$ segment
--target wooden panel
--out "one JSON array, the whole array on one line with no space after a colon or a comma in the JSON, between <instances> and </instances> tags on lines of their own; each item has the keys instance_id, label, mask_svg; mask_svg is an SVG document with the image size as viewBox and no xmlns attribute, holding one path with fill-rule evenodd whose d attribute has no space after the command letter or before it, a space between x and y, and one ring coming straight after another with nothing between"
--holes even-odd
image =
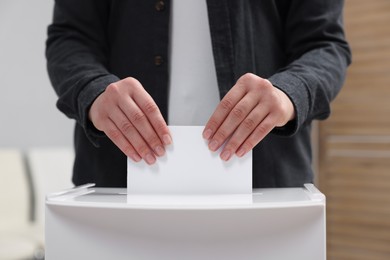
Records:
<instances>
[{"instance_id":1,"label":"wooden panel","mask_svg":"<svg viewBox=\"0 0 390 260\"><path fill-rule=\"evenodd\" d=\"M390 1L386 0L373 0L369 1L359 0L347 0L345 10L345 22L346 34L352 49L353 55L353 63L348 72L348 76L344 88L333 105L333 113L325 128L332 134L363 135L388 135L390 131L390 18Z\"/></svg>"},{"instance_id":2,"label":"wooden panel","mask_svg":"<svg viewBox=\"0 0 390 260\"><path fill-rule=\"evenodd\" d=\"M318 181L320 188L327 197L327 211L328 259L334 260L353 259L361 260L372 259L384 260L390 259L390 0L347 0L345 10L345 22L347 37L353 51L353 63L349 69L345 85L337 99L332 105L332 115L330 119L320 123L319 130L320 134L319 171Z\"/></svg>"},{"instance_id":3,"label":"wooden panel","mask_svg":"<svg viewBox=\"0 0 390 260\"><path fill-rule=\"evenodd\" d=\"M343 150L333 149L331 153L335 151L336 156L329 155L326 162L327 166L322 178L326 178L326 184L325 193L327 197L328 255L328 259L389 259L390 255L390 178L389 170L390 168L390 154L379 154L379 156L364 156L364 154L371 151L353 149L346 144L342 145L348 149ZM338 155L338 151L344 152ZM361 152L356 155L356 151Z\"/></svg>"}]
</instances>

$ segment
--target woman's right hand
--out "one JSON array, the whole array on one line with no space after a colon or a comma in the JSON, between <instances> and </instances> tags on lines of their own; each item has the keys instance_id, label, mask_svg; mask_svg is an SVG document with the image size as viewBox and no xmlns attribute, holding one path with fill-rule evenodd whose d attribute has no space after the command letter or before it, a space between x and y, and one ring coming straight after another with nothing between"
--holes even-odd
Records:
<instances>
[{"instance_id":1,"label":"woman's right hand","mask_svg":"<svg viewBox=\"0 0 390 260\"><path fill-rule=\"evenodd\" d=\"M165 155L165 146L172 144L172 138L166 123L158 107L152 98L146 91L138 80L130 77L111 84L107 87L105 91L96 98L91 107L89 113L89 118L97 129L104 132L124 154L136 162L143 160L150 165L156 163L156 158Z\"/></svg>"}]
</instances>

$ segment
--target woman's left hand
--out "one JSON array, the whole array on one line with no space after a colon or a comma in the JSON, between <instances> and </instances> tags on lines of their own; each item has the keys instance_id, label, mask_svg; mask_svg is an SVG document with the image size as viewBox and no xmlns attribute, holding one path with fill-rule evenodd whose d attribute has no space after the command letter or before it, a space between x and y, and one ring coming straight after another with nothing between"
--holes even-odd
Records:
<instances>
[{"instance_id":1,"label":"woman's left hand","mask_svg":"<svg viewBox=\"0 0 390 260\"><path fill-rule=\"evenodd\" d=\"M203 136L208 142L209 149L216 152L226 141L226 144L220 154L222 160L227 161L235 154L240 158L253 148L275 127L280 127L284 125L295 117L295 112L293 104L287 95L282 91L275 87L267 80L253 74L247 73L240 78L229 92L225 96L219 104L207 123L203 132Z\"/></svg>"}]
</instances>

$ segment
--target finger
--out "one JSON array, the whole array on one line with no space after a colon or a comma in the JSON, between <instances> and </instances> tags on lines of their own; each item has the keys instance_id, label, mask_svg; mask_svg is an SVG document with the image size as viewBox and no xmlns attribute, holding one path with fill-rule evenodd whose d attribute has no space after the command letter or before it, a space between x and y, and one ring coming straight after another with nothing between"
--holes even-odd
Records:
<instances>
[{"instance_id":1,"label":"finger","mask_svg":"<svg viewBox=\"0 0 390 260\"><path fill-rule=\"evenodd\" d=\"M153 164L156 160L152 150L150 148L138 131L121 110L118 108L110 114L110 120L114 123L116 127L127 140L135 149L140 156L144 159L147 164Z\"/></svg>"},{"instance_id":2,"label":"finger","mask_svg":"<svg viewBox=\"0 0 390 260\"><path fill-rule=\"evenodd\" d=\"M257 127L268 115L268 110L258 104L241 123L237 128L230 139L227 142L220 154L221 159L226 161L230 159L232 155L236 153L238 149L245 141L250 135L250 134L254 132Z\"/></svg>"},{"instance_id":3,"label":"finger","mask_svg":"<svg viewBox=\"0 0 390 260\"><path fill-rule=\"evenodd\" d=\"M168 127L158 107L151 96L141 87L136 89L133 98L136 103L140 108L146 116L148 120L152 126L154 131L160 139L164 145L168 145L172 144L172 140L170 132Z\"/></svg>"},{"instance_id":4,"label":"finger","mask_svg":"<svg viewBox=\"0 0 390 260\"><path fill-rule=\"evenodd\" d=\"M142 159L135 149L122 133L110 119L105 120L105 129L104 131L109 138L125 155L133 160L133 161L138 162L142 160Z\"/></svg>"},{"instance_id":5,"label":"finger","mask_svg":"<svg viewBox=\"0 0 390 260\"><path fill-rule=\"evenodd\" d=\"M271 132L275 125L275 119L273 116L269 115L264 118L264 119L255 129L244 142L241 146L236 153L237 156L240 157L244 156L247 152L251 150L270 132Z\"/></svg>"},{"instance_id":6,"label":"finger","mask_svg":"<svg viewBox=\"0 0 390 260\"><path fill-rule=\"evenodd\" d=\"M160 139L157 135L149 121L144 113L132 99L129 97L122 101L119 105L120 108L123 112L126 119L122 118L119 120L127 120L127 124L130 124L135 127L137 134L141 136L141 139L145 140L146 144L153 149L154 153L158 156L162 156L166 153L163 145ZM134 139L132 135L134 131L129 131L126 133L126 137ZM143 146L140 147L144 150Z\"/></svg>"},{"instance_id":7,"label":"finger","mask_svg":"<svg viewBox=\"0 0 390 260\"><path fill-rule=\"evenodd\" d=\"M221 125L217 130L212 138L209 143L209 148L211 151L215 151L219 149L219 148L235 131L246 117L251 113L252 109L256 107L257 102L253 95L248 94L244 96L230 112Z\"/></svg>"},{"instance_id":8,"label":"finger","mask_svg":"<svg viewBox=\"0 0 390 260\"><path fill-rule=\"evenodd\" d=\"M244 97L245 93L244 89L235 85L225 96L218 105L216 109L206 124L203 132L203 136L206 140L210 140L221 125L227 116L240 100Z\"/></svg>"}]
</instances>

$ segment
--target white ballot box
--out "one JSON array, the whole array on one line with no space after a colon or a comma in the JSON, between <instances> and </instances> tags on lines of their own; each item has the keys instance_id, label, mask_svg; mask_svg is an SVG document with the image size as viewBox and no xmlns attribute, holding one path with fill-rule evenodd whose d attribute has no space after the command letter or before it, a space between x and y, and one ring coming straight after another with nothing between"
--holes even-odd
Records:
<instances>
[{"instance_id":1,"label":"white ballot box","mask_svg":"<svg viewBox=\"0 0 390 260\"><path fill-rule=\"evenodd\" d=\"M303 188L254 189L252 194L154 195L141 195L127 194L127 189L113 188L95 188L89 185L54 194L48 195L46 201L46 259L52 260L71 259L214 259L263 259L270 260L277 259L326 260L325 235L325 196L311 184L306 184Z\"/></svg>"}]
</instances>

